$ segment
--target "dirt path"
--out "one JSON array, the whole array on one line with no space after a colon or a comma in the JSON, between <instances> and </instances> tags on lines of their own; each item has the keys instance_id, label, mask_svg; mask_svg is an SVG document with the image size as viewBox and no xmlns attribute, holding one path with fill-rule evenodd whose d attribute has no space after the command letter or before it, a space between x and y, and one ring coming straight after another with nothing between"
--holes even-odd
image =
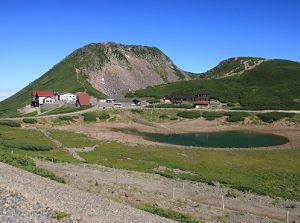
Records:
<instances>
[{"instance_id":1,"label":"dirt path","mask_svg":"<svg viewBox=\"0 0 300 223\"><path fill-rule=\"evenodd\" d=\"M164 208L170 208L177 211L185 213L190 213L197 217L201 220L207 222L272 222L276 221L283 222L286 220L287 211L289 211L289 219L295 219L299 221L300 207L300 203L294 201L278 200L260 196L247 192L234 191L226 187L214 186L210 186L206 184L188 181L168 179L154 174L147 174L105 167L98 165L83 164L79 165L44 162L36 160L37 165L48 169L65 178L68 185L86 191L98 194L103 197L126 204L152 203ZM296 207L287 210L287 206ZM223 208L222 195L224 200L224 210ZM232 192L236 196L229 196Z\"/></svg>"}]
</instances>

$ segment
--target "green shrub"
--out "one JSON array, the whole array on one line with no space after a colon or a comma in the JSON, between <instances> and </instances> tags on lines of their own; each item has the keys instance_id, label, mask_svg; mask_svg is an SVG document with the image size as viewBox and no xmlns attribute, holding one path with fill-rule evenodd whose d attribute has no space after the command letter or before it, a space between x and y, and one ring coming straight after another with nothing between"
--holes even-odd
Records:
<instances>
[{"instance_id":1,"label":"green shrub","mask_svg":"<svg viewBox=\"0 0 300 223\"><path fill-rule=\"evenodd\" d=\"M169 116L165 114L163 114L159 116L159 118L164 119L169 119Z\"/></svg>"},{"instance_id":2,"label":"green shrub","mask_svg":"<svg viewBox=\"0 0 300 223\"><path fill-rule=\"evenodd\" d=\"M134 114L142 114L143 112L143 110L139 109L134 109L130 111Z\"/></svg>"},{"instance_id":3,"label":"green shrub","mask_svg":"<svg viewBox=\"0 0 300 223\"><path fill-rule=\"evenodd\" d=\"M245 120L245 118L241 116L230 116L226 118L226 121L229 122L240 122Z\"/></svg>"},{"instance_id":4,"label":"green shrub","mask_svg":"<svg viewBox=\"0 0 300 223\"><path fill-rule=\"evenodd\" d=\"M49 151L54 148L53 147L52 145L45 145L35 144L24 142L19 141L5 140L0 140L0 145L6 147L11 148L15 148L24 150L37 151Z\"/></svg>"},{"instance_id":5,"label":"green shrub","mask_svg":"<svg viewBox=\"0 0 300 223\"><path fill-rule=\"evenodd\" d=\"M64 179L61 177L57 176L51 172L45 169L35 166L35 165L34 161L29 158L16 154L7 153L7 152L0 151L0 162L6 163L13 166L20 168L41 176L57 181L63 183L65 183Z\"/></svg>"},{"instance_id":6,"label":"green shrub","mask_svg":"<svg viewBox=\"0 0 300 223\"><path fill-rule=\"evenodd\" d=\"M61 219L65 218L69 216L70 215L64 212L58 211L56 211L52 216L52 218L60 220Z\"/></svg>"},{"instance_id":7,"label":"green shrub","mask_svg":"<svg viewBox=\"0 0 300 223\"><path fill-rule=\"evenodd\" d=\"M160 99L159 99L153 98L155 99L150 99L146 101L150 104L159 103L160 101Z\"/></svg>"},{"instance_id":8,"label":"green shrub","mask_svg":"<svg viewBox=\"0 0 300 223\"><path fill-rule=\"evenodd\" d=\"M234 107L236 105L233 103L229 102L228 104L227 102L227 107Z\"/></svg>"},{"instance_id":9,"label":"green shrub","mask_svg":"<svg viewBox=\"0 0 300 223\"><path fill-rule=\"evenodd\" d=\"M7 152L0 151L0 160L1 162L9 164L15 166L33 166L35 165L34 161L26 157L24 157L20 155L15 154L11 154Z\"/></svg>"},{"instance_id":10,"label":"green shrub","mask_svg":"<svg viewBox=\"0 0 300 223\"><path fill-rule=\"evenodd\" d=\"M63 121L74 121L74 119L78 119L78 116L60 116L59 119Z\"/></svg>"},{"instance_id":11,"label":"green shrub","mask_svg":"<svg viewBox=\"0 0 300 223\"><path fill-rule=\"evenodd\" d=\"M132 92L127 92L129 93L126 93L125 97L128 98L134 98L135 96L136 95Z\"/></svg>"},{"instance_id":12,"label":"green shrub","mask_svg":"<svg viewBox=\"0 0 300 223\"><path fill-rule=\"evenodd\" d=\"M99 117L100 120L105 120L110 118L110 115L107 113L100 113L98 117Z\"/></svg>"},{"instance_id":13,"label":"green shrub","mask_svg":"<svg viewBox=\"0 0 300 223\"><path fill-rule=\"evenodd\" d=\"M291 113L275 112L267 112L269 113L265 113L257 114L257 115L261 120L268 123L272 123L277 121L283 118L288 117L293 117L294 115L295 114Z\"/></svg>"},{"instance_id":14,"label":"green shrub","mask_svg":"<svg viewBox=\"0 0 300 223\"><path fill-rule=\"evenodd\" d=\"M190 119L194 118L198 118L201 117L201 113L197 111L183 111L178 113L177 112L177 116L184 118L192 118Z\"/></svg>"},{"instance_id":15,"label":"green shrub","mask_svg":"<svg viewBox=\"0 0 300 223\"><path fill-rule=\"evenodd\" d=\"M237 191L233 189L229 189L226 194L225 196L228 197L234 198L238 198L240 196L238 192L239 191Z\"/></svg>"},{"instance_id":16,"label":"green shrub","mask_svg":"<svg viewBox=\"0 0 300 223\"><path fill-rule=\"evenodd\" d=\"M300 114L294 114L294 116L290 117L288 120L291 122L300 123Z\"/></svg>"},{"instance_id":17,"label":"green shrub","mask_svg":"<svg viewBox=\"0 0 300 223\"><path fill-rule=\"evenodd\" d=\"M229 122L238 122L243 121L246 119L244 118L250 115L246 112L228 112L230 113L226 113L223 115L227 115L230 116L225 119Z\"/></svg>"},{"instance_id":18,"label":"green shrub","mask_svg":"<svg viewBox=\"0 0 300 223\"><path fill-rule=\"evenodd\" d=\"M24 118L23 121L24 123L33 124L37 123L38 122L37 119L31 118Z\"/></svg>"},{"instance_id":19,"label":"green shrub","mask_svg":"<svg viewBox=\"0 0 300 223\"><path fill-rule=\"evenodd\" d=\"M223 116L223 113L219 112L205 112L204 111L203 116L206 120L213 120L217 118L219 118Z\"/></svg>"},{"instance_id":20,"label":"green shrub","mask_svg":"<svg viewBox=\"0 0 300 223\"><path fill-rule=\"evenodd\" d=\"M4 120L6 121L0 121L0 125L5 125L11 127L19 127L22 125L19 123L14 121L10 121Z\"/></svg>"},{"instance_id":21,"label":"green shrub","mask_svg":"<svg viewBox=\"0 0 300 223\"><path fill-rule=\"evenodd\" d=\"M43 177L50 178L48 179L54 180L61 183L65 183L65 180L61 177L57 176L53 173L45 169L35 166L26 166L22 169L24 169L28 171Z\"/></svg>"},{"instance_id":22,"label":"green shrub","mask_svg":"<svg viewBox=\"0 0 300 223\"><path fill-rule=\"evenodd\" d=\"M197 223L201 221L196 220L192 215L188 214L186 214L174 211L170 209L166 209L158 207L157 205L149 204L144 204L140 205L140 208L145 211L170 219L180 222L185 223Z\"/></svg>"},{"instance_id":23,"label":"green shrub","mask_svg":"<svg viewBox=\"0 0 300 223\"><path fill-rule=\"evenodd\" d=\"M87 122L91 122L96 121L97 116L95 112L88 112L81 115L85 116L84 117L84 121Z\"/></svg>"}]
</instances>

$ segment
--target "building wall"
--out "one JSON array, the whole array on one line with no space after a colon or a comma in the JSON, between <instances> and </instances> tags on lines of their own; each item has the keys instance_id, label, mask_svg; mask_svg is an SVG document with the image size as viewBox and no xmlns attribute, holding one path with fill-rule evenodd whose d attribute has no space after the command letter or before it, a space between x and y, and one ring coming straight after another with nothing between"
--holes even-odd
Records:
<instances>
[{"instance_id":1,"label":"building wall","mask_svg":"<svg viewBox=\"0 0 300 223\"><path fill-rule=\"evenodd\" d=\"M76 99L76 95L69 93L64 94L60 95L60 100L63 101L76 101L77 97Z\"/></svg>"}]
</instances>

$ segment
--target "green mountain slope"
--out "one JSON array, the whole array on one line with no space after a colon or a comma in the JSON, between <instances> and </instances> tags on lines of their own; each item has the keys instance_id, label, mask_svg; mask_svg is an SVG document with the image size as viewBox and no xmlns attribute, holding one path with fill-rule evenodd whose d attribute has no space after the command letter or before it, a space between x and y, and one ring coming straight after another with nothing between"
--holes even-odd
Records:
<instances>
[{"instance_id":1,"label":"green mountain slope","mask_svg":"<svg viewBox=\"0 0 300 223\"><path fill-rule=\"evenodd\" d=\"M14 117L18 114L17 109L25 106L31 103L31 92L34 90L50 90L59 93L68 92L75 93L81 91L86 91L91 95L95 97L103 98L111 94L122 94L131 90L135 90L158 84L183 80L188 80L192 78L193 74L185 72L179 68L164 54L157 47L152 47L132 45L124 45L111 42L101 43L89 44L76 50L47 72L16 94L0 103L0 117Z\"/></svg>"},{"instance_id":2,"label":"green mountain slope","mask_svg":"<svg viewBox=\"0 0 300 223\"><path fill-rule=\"evenodd\" d=\"M221 61L217 66L211 69L206 72L199 75L200 77L221 78L230 76L238 74L242 74L247 71L253 69L260 64L265 61L267 60L263 58L251 57L236 57L234 58L230 58L226 60Z\"/></svg>"},{"instance_id":3,"label":"green mountain slope","mask_svg":"<svg viewBox=\"0 0 300 223\"><path fill-rule=\"evenodd\" d=\"M239 103L244 109L300 109L300 63L286 60L270 60L262 62L253 69L246 70L243 74L232 75L226 78L204 78L196 80L184 81L157 86L150 87L135 92L135 95L142 97L143 96L161 98L166 95L177 94L193 94L201 90L206 90L210 92L211 97L224 103Z\"/></svg>"},{"instance_id":4,"label":"green mountain slope","mask_svg":"<svg viewBox=\"0 0 300 223\"><path fill-rule=\"evenodd\" d=\"M105 97L105 94L102 93L93 88L82 74L77 74L74 68L82 63L77 57L68 57L56 65L51 69L39 78L34 81L17 93L4 101L0 102L0 117L15 117L19 115L17 109L24 107L29 104L31 104L31 92L34 90L51 90L57 92L74 92L87 91L91 95L98 97Z\"/></svg>"}]
</instances>

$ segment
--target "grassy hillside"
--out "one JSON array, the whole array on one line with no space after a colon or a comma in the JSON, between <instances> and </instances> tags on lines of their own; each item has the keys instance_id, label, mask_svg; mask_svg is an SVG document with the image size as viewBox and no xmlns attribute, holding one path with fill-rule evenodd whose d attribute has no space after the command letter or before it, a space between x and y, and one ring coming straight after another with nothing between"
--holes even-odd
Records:
<instances>
[{"instance_id":1,"label":"grassy hillside","mask_svg":"<svg viewBox=\"0 0 300 223\"><path fill-rule=\"evenodd\" d=\"M31 104L32 99L31 96L31 92L34 90L52 90L59 93L66 92L70 92L75 93L81 91L87 91L91 95L97 97L105 97L105 95L100 92L96 90L89 84L84 76L79 73L77 75L75 68L83 66L90 61L81 60L75 55L66 58L51 69L39 78L11 97L5 100L0 103L0 117L13 117L18 116L17 109L25 106L26 105Z\"/></svg>"},{"instance_id":2,"label":"grassy hillside","mask_svg":"<svg viewBox=\"0 0 300 223\"><path fill-rule=\"evenodd\" d=\"M230 58L226 60L222 61L216 66L215 67L200 75L202 77L207 77L218 78L222 77L236 73L243 72L257 65L261 62L265 60L264 58L250 57L237 57L233 58Z\"/></svg>"},{"instance_id":3,"label":"grassy hillside","mask_svg":"<svg viewBox=\"0 0 300 223\"><path fill-rule=\"evenodd\" d=\"M262 63L254 69L246 71L241 75L235 75L225 78L214 79L210 78L203 78L198 80L184 81L172 83L164 85L150 87L135 92L135 95L141 97L147 96L148 97L162 98L166 95L177 94L193 94L201 90L206 90L210 92L212 98L219 100L224 103L239 103L242 108L249 109L300 109L300 63L286 60L270 60Z\"/></svg>"}]
</instances>

